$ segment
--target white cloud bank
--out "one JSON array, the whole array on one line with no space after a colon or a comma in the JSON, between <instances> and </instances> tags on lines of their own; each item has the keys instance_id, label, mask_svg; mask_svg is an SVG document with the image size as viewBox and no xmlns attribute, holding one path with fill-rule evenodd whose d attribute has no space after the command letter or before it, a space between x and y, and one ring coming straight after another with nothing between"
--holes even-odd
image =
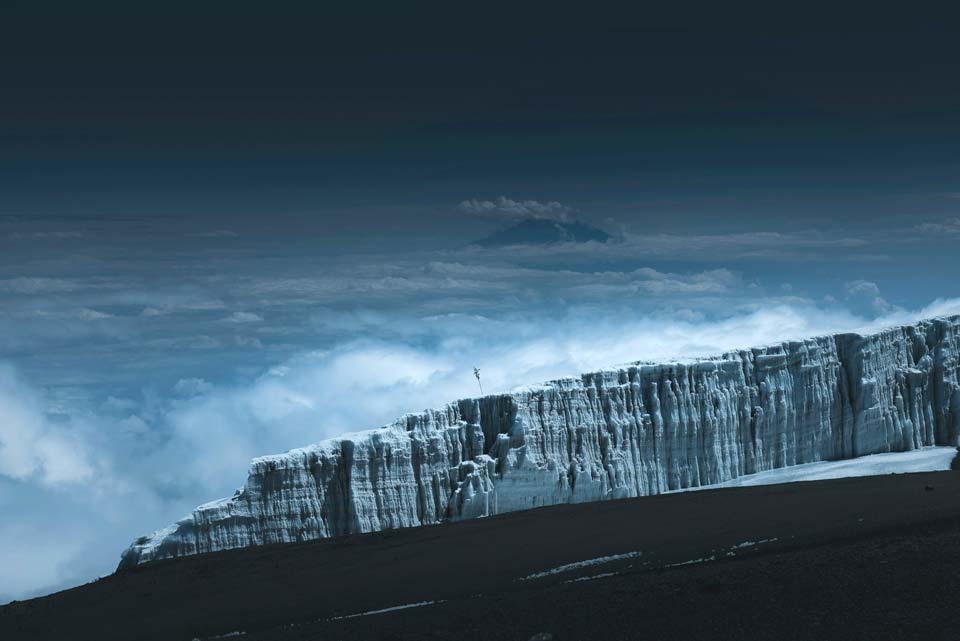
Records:
<instances>
[{"instance_id":1,"label":"white cloud bank","mask_svg":"<svg viewBox=\"0 0 960 641\"><path fill-rule=\"evenodd\" d=\"M0 475L17 480L31 480L44 485L50 485L81 482L89 479L94 471L84 444L79 436L49 420L45 415L38 395L19 379L11 367L0 364Z\"/></svg>"},{"instance_id":2,"label":"white cloud bank","mask_svg":"<svg viewBox=\"0 0 960 641\"><path fill-rule=\"evenodd\" d=\"M560 222L567 221L574 210L570 207L556 201L543 202L535 200L526 200L518 201L501 195L494 200L485 200L471 199L462 201L457 207L460 211L472 214L491 215L519 219L530 218L552 220Z\"/></svg>"}]
</instances>

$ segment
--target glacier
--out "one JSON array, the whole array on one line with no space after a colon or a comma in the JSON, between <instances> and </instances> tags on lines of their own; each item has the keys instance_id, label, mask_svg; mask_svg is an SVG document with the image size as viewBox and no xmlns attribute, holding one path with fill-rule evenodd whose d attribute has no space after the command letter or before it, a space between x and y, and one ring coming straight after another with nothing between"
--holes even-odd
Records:
<instances>
[{"instance_id":1,"label":"glacier","mask_svg":"<svg viewBox=\"0 0 960 641\"><path fill-rule=\"evenodd\" d=\"M406 415L383 427L252 460L246 483L232 496L200 506L175 524L140 538L122 553L120 569L156 560L249 546L293 542L460 520L557 504L636 497L730 482L747 475L814 462L845 460L878 453L907 452L930 446L957 446L960 424L960 316L926 320L865 335L845 333L728 352L718 356L665 363L638 363L506 393L458 400L443 407Z\"/></svg>"}]
</instances>

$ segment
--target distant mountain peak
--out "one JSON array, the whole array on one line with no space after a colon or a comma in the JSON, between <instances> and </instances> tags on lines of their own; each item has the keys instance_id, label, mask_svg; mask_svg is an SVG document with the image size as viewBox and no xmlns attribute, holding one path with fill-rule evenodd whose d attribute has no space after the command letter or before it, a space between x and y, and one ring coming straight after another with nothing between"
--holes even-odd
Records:
<instances>
[{"instance_id":1,"label":"distant mountain peak","mask_svg":"<svg viewBox=\"0 0 960 641\"><path fill-rule=\"evenodd\" d=\"M501 247L517 245L543 245L561 243L607 242L612 238L609 234L597 228L585 223L577 221L561 221L530 218L506 228L497 231L471 244L483 247Z\"/></svg>"}]
</instances>

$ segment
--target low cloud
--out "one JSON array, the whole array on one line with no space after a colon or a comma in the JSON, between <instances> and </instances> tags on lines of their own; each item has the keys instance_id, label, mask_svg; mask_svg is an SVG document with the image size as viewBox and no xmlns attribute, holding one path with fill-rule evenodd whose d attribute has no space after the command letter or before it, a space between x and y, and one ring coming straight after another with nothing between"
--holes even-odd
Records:
<instances>
[{"instance_id":1,"label":"low cloud","mask_svg":"<svg viewBox=\"0 0 960 641\"><path fill-rule=\"evenodd\" d=\"M574 210L570 207L555 201L543 202L535 200L526 200L520 201L508 198L504 196L500 196L494 200L482 200L472 199L463 201L457 206L460 211L472 214L487 215L519 219L529 218L553 220L561 222L567 221Z\"/></svg>"},{"instance_id":2,"label":"low cloud","mask_svg":"<svg viewBox=\"0 0 960 641\"><path fill-rule=\"evenodd\" d=\"M161 316L170 312L153 307L146 307L140 312L140 316L147 318Z\"/></svg>"},{"instance_id":3,"label":"low cloud","mask_svg":"<svg viewBox=\"0 0 960 641\"><path fill-rule=\"evenodd\" d=\"M601 260L612 261L644 260L712 262L735 260L763 261L776 263L817 261L846 262L871 262L889 260L889 255L870 250L871 242L863 238L847 236L838 237L813 231L785 232L762 232L715 234L646 234L624 231L618 242L598 243L559 243L539 245L518 245L494 248L472 247L457 253L478 258L484 257L515 261L548 261L569 266Z\"/></svg>"},{"instance_id":4,"label":"low cloud","mask_svg":"<svg viewBox=\"0 0 960 641\"><path fill-rule=\"evenodd\" d=\"M739 275L727 268L684 273L672 273L649 268L631 270L583 271L520 266L495 262L467 262L434 260L425 264L399 263L351 269L345 272L332 271L320 276L291 278L255 278L236 285L263 299L269 295L271 304L280 306L291 300L309 300L330 304L356 300L381 304L406 302L403 307L424 310L450 305L465 305L505 310L516 309L515 297L546 301L565 299L568 303L606 300L612 295L623 297L644 294L649 300L693 293L710 294L732 293L744 285Z\"/></svg>"},{"instance_id":5,"label":"low cloud","mask_svg":"<svg viewBox=\"0 0 960 641\"><path fill-rule=\"evenodd\" d=\"M78 239L85 238L85 233L77 231L39 231L37 232L16 232L11 234L10 237L16 240L42 240L51 239L55 240L74 239Z\"/></svg>"},{"instance_id":6,"label":"low cloud","mask_svg":"<svg viewBox=\"0 0 960 641\"><path fill-rule=\"evenodd\" d=\"M89 308L80 308L76 309L56 310L37 310L36 315L41 317L50 318L71 319L87 321L91 321L114 318L114 315Z\"/></svg>"},{"instance_id":7,"label":"low cloud","mask_svg":"<svg viewBox=\"0 0 960 641\"><path fill-rule=\"evenodd\" d=\"M9 278L0 278L0 294L3 298L0 313L14 308L9 303L19 300L23 302L31 298L26 304L38 309L52 307L49 301L55 301L58 306L70 306L76 308L93 307L113 297L122 296L124 292L137 284L123 278L92 276L88 277L60 276L27 276L20 275ZM0 268L4 267L0 260Z\"/></svg>"},{"instance_id":8,"label":"low cloud","mask_svg":"<svg viewBox=\"0 0 960 641\"><path fill-rule=\"evenodd\" d=\"M173 387L174 394L181 397L195 397L207 393L213 389L213 385L201 378L191 378L179 379Z\"/></svg>"},{"instance_id":9,"label":"low cloud","mask_svg":"<svg viewBox=\"0 0 960 641\"><path fill-rule=\"evenodd\" d=\"M0 476L22 481L32 480L42 485L78 483L90 478L95 472L89 456L80 438L65 428L49 420L39 397L30 387L23 383L11 367L0 364Z\"/></svg>"},{"instance_id":10,"label":"low cloud","mask_svg":"<svg viewBox=\"0 0 960 641\"><path fill-rule=\"evenodd\" d=\"M224 302L215 298L206 298L201 294L183 294L163 292L159 293L136 293L133 298L134 301L139 302L146 299L154 299L155 304L144 307L139 313L140 317L148 318L164 316L181 312L202 312L223 310L226 306Z\"/></svg>"},{"instance_id":11,"label":"low cloud","mask_svg":"<svg viewBox=\"0 0 960 641\"><path fill-rule=\"evenodd\" d=\"M100 412L106 414L119 414L128 415L138 408L138 402L129 398L122 398L109 395L105 401L100 406Z\"/></svg>"},{"instance_id":12,"label":"low cloud","mask_svg":"<svg viewBox=\"0 0 960 641\"><path fill-rule=\"evenodd\" d=\"M220 238L224 239L231 238L236 238L240 235L234 231L223 229L214 230L201 232L195 232L184 234L189 237L206 238Z\"/></svg>"},{"instance_id":13,"label":"low cloud","mask_svg":"<svg viewBox=\"0 0 960 641\"><path fill-rule=\"evenodd\" d=\"M864 280L856 280L845 283L846 299L854 312L870 317L886 315L897 309L881 296L879 287L875 282Z\"/></svg>"},{"instance_id":14,"label":"low cloud","mask_svg":"<svg viewBox=\"0 0 960 641\"><path fill-rule=\"evenodd\" d=\"M948 218L938 222L928 222L917 225L914 229L924 234L948 236L960 236L960 217Z\"/></svg>"},{"instance_id":15,"label":"low cloud","mask_svg":"<svg viewBox=\"0 0 960 641\"><path fill-rule=\"evenodd\" d=\"M39 277L17 277L8 279L0 279L0 292L23 294L42 294L72 292L87 289L97 288L95 284L72 279Z\"/></svg>"},{"instance_id":16,"label":"low cloud","mask_svg":"<svg viewBox=\"0 0 960 641\"><path fill-rule=\"evenodd\" d=\"M238 311L231 314L231 315L222 320L226 322L241 324L262 322L264 318L258 314L250 312Z\"/></svg>"}]
</instances>

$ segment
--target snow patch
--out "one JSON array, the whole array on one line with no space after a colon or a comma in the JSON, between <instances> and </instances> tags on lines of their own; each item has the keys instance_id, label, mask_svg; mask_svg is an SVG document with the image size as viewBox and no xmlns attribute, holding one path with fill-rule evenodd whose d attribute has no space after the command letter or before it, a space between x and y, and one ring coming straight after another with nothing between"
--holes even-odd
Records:
<instances>
[{"instance_id":1,"label":"snow patch","mask_svg":"<svg viewBox=\"0 0 960 641\"><path fill-rule=\"evenodd\" d=\"M224 634L206 637L206 641L211 641L219 639L225 639L244 636L246 635L246 631L232 631ZM191 641L202 641L198 638L195 638Z\"/></svg>"},{"instance_id":2,"label":"snow patch","mask_svg":"<svg viewBox=\"0 0 960 641\"><path fill-rule=\"evenodd\" d=\"M716 556L710 555L712 556L699 558L677 563L666 565L665 567L669 568L678 567L702 563L711 562L716 560Z\"/></svg>"},{"instance_id":3,"label":"snow patch","mask_svg":"<svg viewBox=\"0 0 960 641\"><path fill-rule=\"evenodd\" d=\"M638 551L634 551L626 553L601 557L567 564L559 566L540 572L528 575L519 579L521 581L537 579L594 566L629 559L641 557L642 552Z\"/></svg>"},{"instance_id":4,"label":"snow patch","mask_svg":"<svg viewBox=\"0 0 960 641\"><path fill-rule=\"evenodd\" d=\"M328 619L329 621L355 618L380 614L396 611L414 608L427 606L444 602L444 600L431 600L395 606L348 615L338 616Z\"/></svg>"},{"instance_id":5,"label":"snow patch","mask_svg":"<svg viewBox=\"0 0 960 641\"><path fill-rule=\"evenodd\" d=\"M564 583L576 583L588 581L610 577L619 575L621 573L615 572L608 572L604 573L599 574L576 578L564 581Z\"/></svg>"}]
</instances>

